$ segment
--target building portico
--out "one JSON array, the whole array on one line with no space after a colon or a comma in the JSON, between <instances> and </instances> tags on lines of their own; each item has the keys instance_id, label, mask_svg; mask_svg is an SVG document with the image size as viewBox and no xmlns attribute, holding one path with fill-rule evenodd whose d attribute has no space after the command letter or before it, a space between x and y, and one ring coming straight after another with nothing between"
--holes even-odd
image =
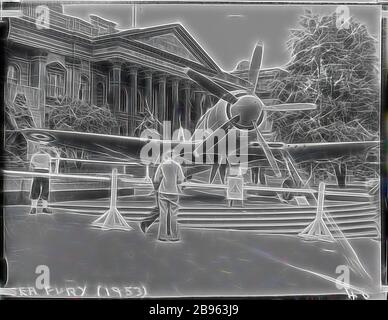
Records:
<instances>
[{"instance_id":1,"label":"building portico","mask_svg":"<svg viewBox=\"0 0 388 320\"><path fill-rule=\"evenodd\" d=\"M21 87L28 87L37 96L31 106L35 113L37 126L45 126L45 114L57 99L65 96L101 106L108 106L116 118L118 126L111 129L112 134L129 135L138 135L145 119L154 117L154 122L171 121L173 130L180 126L192 131L201 115L217 101L215 97L201 88L186 75L185 70L190 68L206 75L229 90L239 90L248 88L252 85L249 81L232 73L224 72L195 40L181 24L169 24L141 29L118 30L113 22L92 15L89 22L65 14L59 5L50 9L50 29L37 29L35 23L36 13L33 5L23 7L23 17L10 19L9 49L10 64L13 68L9 73L9 81L16 91L27 92ZM155 123L154 129L160 131L160 125Z\"/></svg>"}]
</instances>

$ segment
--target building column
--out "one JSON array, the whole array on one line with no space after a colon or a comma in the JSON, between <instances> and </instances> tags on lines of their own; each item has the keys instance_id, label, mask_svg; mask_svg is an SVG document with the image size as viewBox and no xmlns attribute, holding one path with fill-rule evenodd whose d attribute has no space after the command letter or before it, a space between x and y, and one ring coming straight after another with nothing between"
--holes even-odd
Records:
<instances>
[{"instance_id":1,"label":"building column","mask_svg":"<svg viewBox=\"0 0 388 320\"><path fill-rule=\"evenodd\" d=\"M201 90L197 90L195 91L194 92L194 105L195 115L195 119L192 119L195 124L196 125L203 114L202 105L201 106L204 92Z\"/></svg>"},{"instance_id":2,"label":"building column","mask_svg":"<svg viewBox=\"0 0 388 320\"><path fill-rule=\"evenodd\" d=\"M39 100L36 106L31 106L38 109L39 119L35 119L36 123L38 127L44 127L45 121L45 110L46 88L46 69L47 55L40 55L32 58L31 79L31 86L34 87L39 88Z\"/></svg>"},{"instance_id":3,"label":"building column","mask_svg":"<svg viewBox=\"0 0 388 320\"><path fill-rule=\"evenodd\" d=\"M65 95L66 95L72 99L78 99L79 88L81 79L81 61L77 59L69 58L68 57L66 63L67 71L66 78Z\"/></svg>"},{"instance_id":4,"label":"building column","mask_svg":"<svg viewBox=\"0 0 388 320\"><path fill-rule=\"evenodd\" d=\"M144 72L145 86L145 98L146 104L151 112L154 112L153 99L153 88L152 71L148 71L148 70Z\"/></svg>"},{"instance_id":5,"label":"building column","mask_svg":"<svg viewBox=\"0 0 388 320\"><path fill-rule=\"evenodd\" d=\"M88 86L89 84L88 97L87 102L93 105L94 86L95 85L94 80L94 73L92 69L92 63L90 62L88 62L88 82L89 80Z\"/></svg>"},{"instance_id":6,"label":"building column","mask_svg":"<svg viewBox=\"0 0 388 320\"><path fill-rule=\"evenodd\" d=\"M178 78L173 77L171 82L172 88L172 102L171 111L172 119L170 119L172 122L172 130L178 129L179 125L179 78Z\"/></svg>"},{"instance_id":7,"label":"building column","mask_svg":"<svg viewBox=\"0 0 388 320\"><path fill-rule=\"evenodd\" d=\"M45 90L45 71L47 59L47 56L41 55L38 56L35 56L31 58L32 67L31 74L31 86L34 87Z\"/></svg>"},{"instance_id":8,"label":"building column","mask_svg":"<svg viewBox=\"0 0 388 320\"><path fill-rule=\"evenodd\" d=\"M129 70L130 76L130 100L128 116L128 134L133 135L136 127L136 123L135 118L134 118L137 112L137 108L138 100L137 102L138 80L138 67L136 66L130 66Z\"/></svg>"},{"instance_id":9,"label":"building column","mask_svg":"<svg viewBox=\"0 0 388 320\"><path fill-rule=\"evenodd\" d=\"M166 76L161 74L158 78L158 110L159 120L163 125L163 121L167 119L165 118L166 112ZM159 128L159 132L162 133L163 128Z\"/></svg>"},{"instance_id":10,"label":"building column","mask_svg":"<svg viewBox=\"0 0 388 320\"><path fill-rule=\"evenodd\" d=\"M90 86L91 98L91 104L97 106L97 89L96 87L98 82L96 78L96 74L93 72L92 76L93 80L92 81L92 85Z\"/></svg>"},{"instance_id":11,"label":"building column","mask_svg":"<svg viewBox=\"0 0 388 320\"><path fill-rule=\"evenodd\" d=\"M119 111L120 107L120 98L121 82L121 78L122 62L116 61L114 61L112 65L111 71L110 84L110 101L112 113L113 113L116 118L117 116L117 112ZM120 132L118 127L112 129L112 133L115 134L119 134Z\"/></svg>"},{"instance_id":12,"label":"building column","mask_svg":"<svg viewBox=\"0 0 388 320\"><path fill-rule=\"evenodd\" d=\"M203 106L203 113L204 113L213 106L212 95L210 94L205 94L205 96Z\"/></svg>"},{"instance_id":13,"label":"building column","mask_svg":"<svg viewBox=\"0 0 388 320\"><path fill-rule=\"evenodd\" d=\"M77 64L73 65L73 83L74 87L73 92L73 99L78 99L79 97L79 92L81 81L81 65Z\"/></svg>"},{"instance_id":14,"label":"building column","mask_svg":"<svg viewBox=\"0 0 388 320\"><path fill-rule=\"evenodd\" d=\"M183 86L184 95L183 112L183 116L184 114L182 121L183 121L182 126L186 129L190 130L192 125L191 122L191 103L190 99L191 95L191 83L188 81L184 81Z\"/></svg>"},{"instance_id":15,"label":"building column","mask_svg":"<svg viewBox=\"0 0 388 320\"><path fill-rule=\"evenodd\" d=\"M119 110L120 108L120 99L121 79L121 74L122 64L119 62L114 62L112 68L112 72L110 81L112 110L115 115Z\"/></svg>"},{"instance_id":16,"label":"building column","mask_svg":"<svg viewBox=\"0 0 388 320\"><path fill-rule=\"evenodd\" d=\"M78 79L80 76L80 69L81 69L79 60L71 57L66 57L65 61L66 65L65 86L65 95L72 99L77 99L78 97L78 91L79 87L80 79Z\"/></svg>"},{"instance_id":17,"label":"building column","mask_svg":"<svg viewBox=\"0 0 388 320\"><path fill-rule=\"evenodd\" d=\"M65 86L65 95L72 99L74 98L73 92L74 90L74 83L73 79L74 75L73 76L75 67L73 62L66 62L66 67Z\"/></svg>"}]
</instances>

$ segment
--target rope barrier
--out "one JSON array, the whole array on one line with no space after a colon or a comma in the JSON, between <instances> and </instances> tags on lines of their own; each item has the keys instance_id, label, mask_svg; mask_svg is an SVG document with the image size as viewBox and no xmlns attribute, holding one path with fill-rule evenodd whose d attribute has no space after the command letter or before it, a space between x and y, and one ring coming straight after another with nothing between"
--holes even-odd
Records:
<instances>
[{"instance_id":1,"label":"rope barrier","mask_svg":"<svg viewBox=\"0 0 388 320\"><path fill-rule=\"evenodd\" d=\"M103 181L110 181L111 179L108 175L107 177L101 176L94 176L80 175L68 174L46 173L40 172L24 171L2 170L2 174L15 177L32 177L30 178L37 177L58 178L80 179L86 180Z\"/></svg>"},{"instance_id":2,"label":"rope barrier","mask_svg":"<svg viewBox=\"0 0 388 320\"><path fill-rule=\"evenodd\" d=\"M91 163L106 164L111 164L129 166L134 165L138 166L142 166L144 165L136 162L115 161L96 160L86 159L67 158L57 157L53 157L52 160L66 161L83 162Z\"/></svg>"}]
</instances>

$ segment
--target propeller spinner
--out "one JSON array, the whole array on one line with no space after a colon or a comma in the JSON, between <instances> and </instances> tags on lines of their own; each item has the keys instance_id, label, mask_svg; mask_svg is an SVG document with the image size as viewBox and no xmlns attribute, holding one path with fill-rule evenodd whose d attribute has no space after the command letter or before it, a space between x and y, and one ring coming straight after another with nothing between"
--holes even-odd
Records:
<instances>
[{"instance_id":1,"label":"propeller spinner","mask_svg":"<svg viewBox=\"0 0 388 320\"><path fill-rule=\"evenodd\" d=\"M262 101L256 95L245 94L238 97L213 81L209 78L191 69L187 69L186 73L190 78L215 96L227 102L228 102L228 112L229 120L238 116L238 121L231 121L233 125L241 129L254 129L252 123L254 120L256 124L259 119L263 120L263 108L265 107Z\"/></svg>"}]
</instances>

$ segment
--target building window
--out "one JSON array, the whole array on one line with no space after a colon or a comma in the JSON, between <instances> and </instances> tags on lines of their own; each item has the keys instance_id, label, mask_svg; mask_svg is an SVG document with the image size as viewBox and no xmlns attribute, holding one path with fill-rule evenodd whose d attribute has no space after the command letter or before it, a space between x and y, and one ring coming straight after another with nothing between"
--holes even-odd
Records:
<instances>
[{"instance_id":1,"label":"building window","mask_svg":"<svg viewBox=\"0 0 388 320\"><path fill-rule=\"evenodd\" d=\"M123 88L122 87L120 94L120 111L122 112L126 112L127 110L127 93L125 89Z\"/></svg>"},{"instance_id":2,"label":"building window","mask_svg":"<svg viewBox=\"0 0 388 320\"><path fill-rule=\"evenodd\" d=\"M97 95L97 106L103 106L105 103L105 87L103 83L101 82L99 82L96 87Z\"/></svg>"},{"instance_id":3,"label":"building window","mask_svg":"<svg viewBox=\"0 0 388 320\"><path fill-rule=\"evenodd\" d=\"M81 81L79 89L78 98L78 99L84 101L88 101L89 99L89 81L87 77L85 76L81 76Z\"/></svg>"},{"instance_id":4,"label":"building window","mask_svg":"<svg viewBox=\"0 0 388 320\"><path fill-rule=\"evenodd\" d=\"M63 67L58 63L54 63L47 66L47 87L46 85L47 92L47 96L50 97L56 98L61 97L63 97L65 93L65 77L66 71L64 67Z\"/></svg>"},{"instance_id":5,"label":"building window","mask_svg":"<svg viewBox=\"0 0 388 320\"><path fill-rule=\"evenodd\" d=\"M20 78L20 73L18 68L14 65L10 65L8 68L7 75L7 81L8 83L19 84Z\"/></svg>"}]
</instances>

